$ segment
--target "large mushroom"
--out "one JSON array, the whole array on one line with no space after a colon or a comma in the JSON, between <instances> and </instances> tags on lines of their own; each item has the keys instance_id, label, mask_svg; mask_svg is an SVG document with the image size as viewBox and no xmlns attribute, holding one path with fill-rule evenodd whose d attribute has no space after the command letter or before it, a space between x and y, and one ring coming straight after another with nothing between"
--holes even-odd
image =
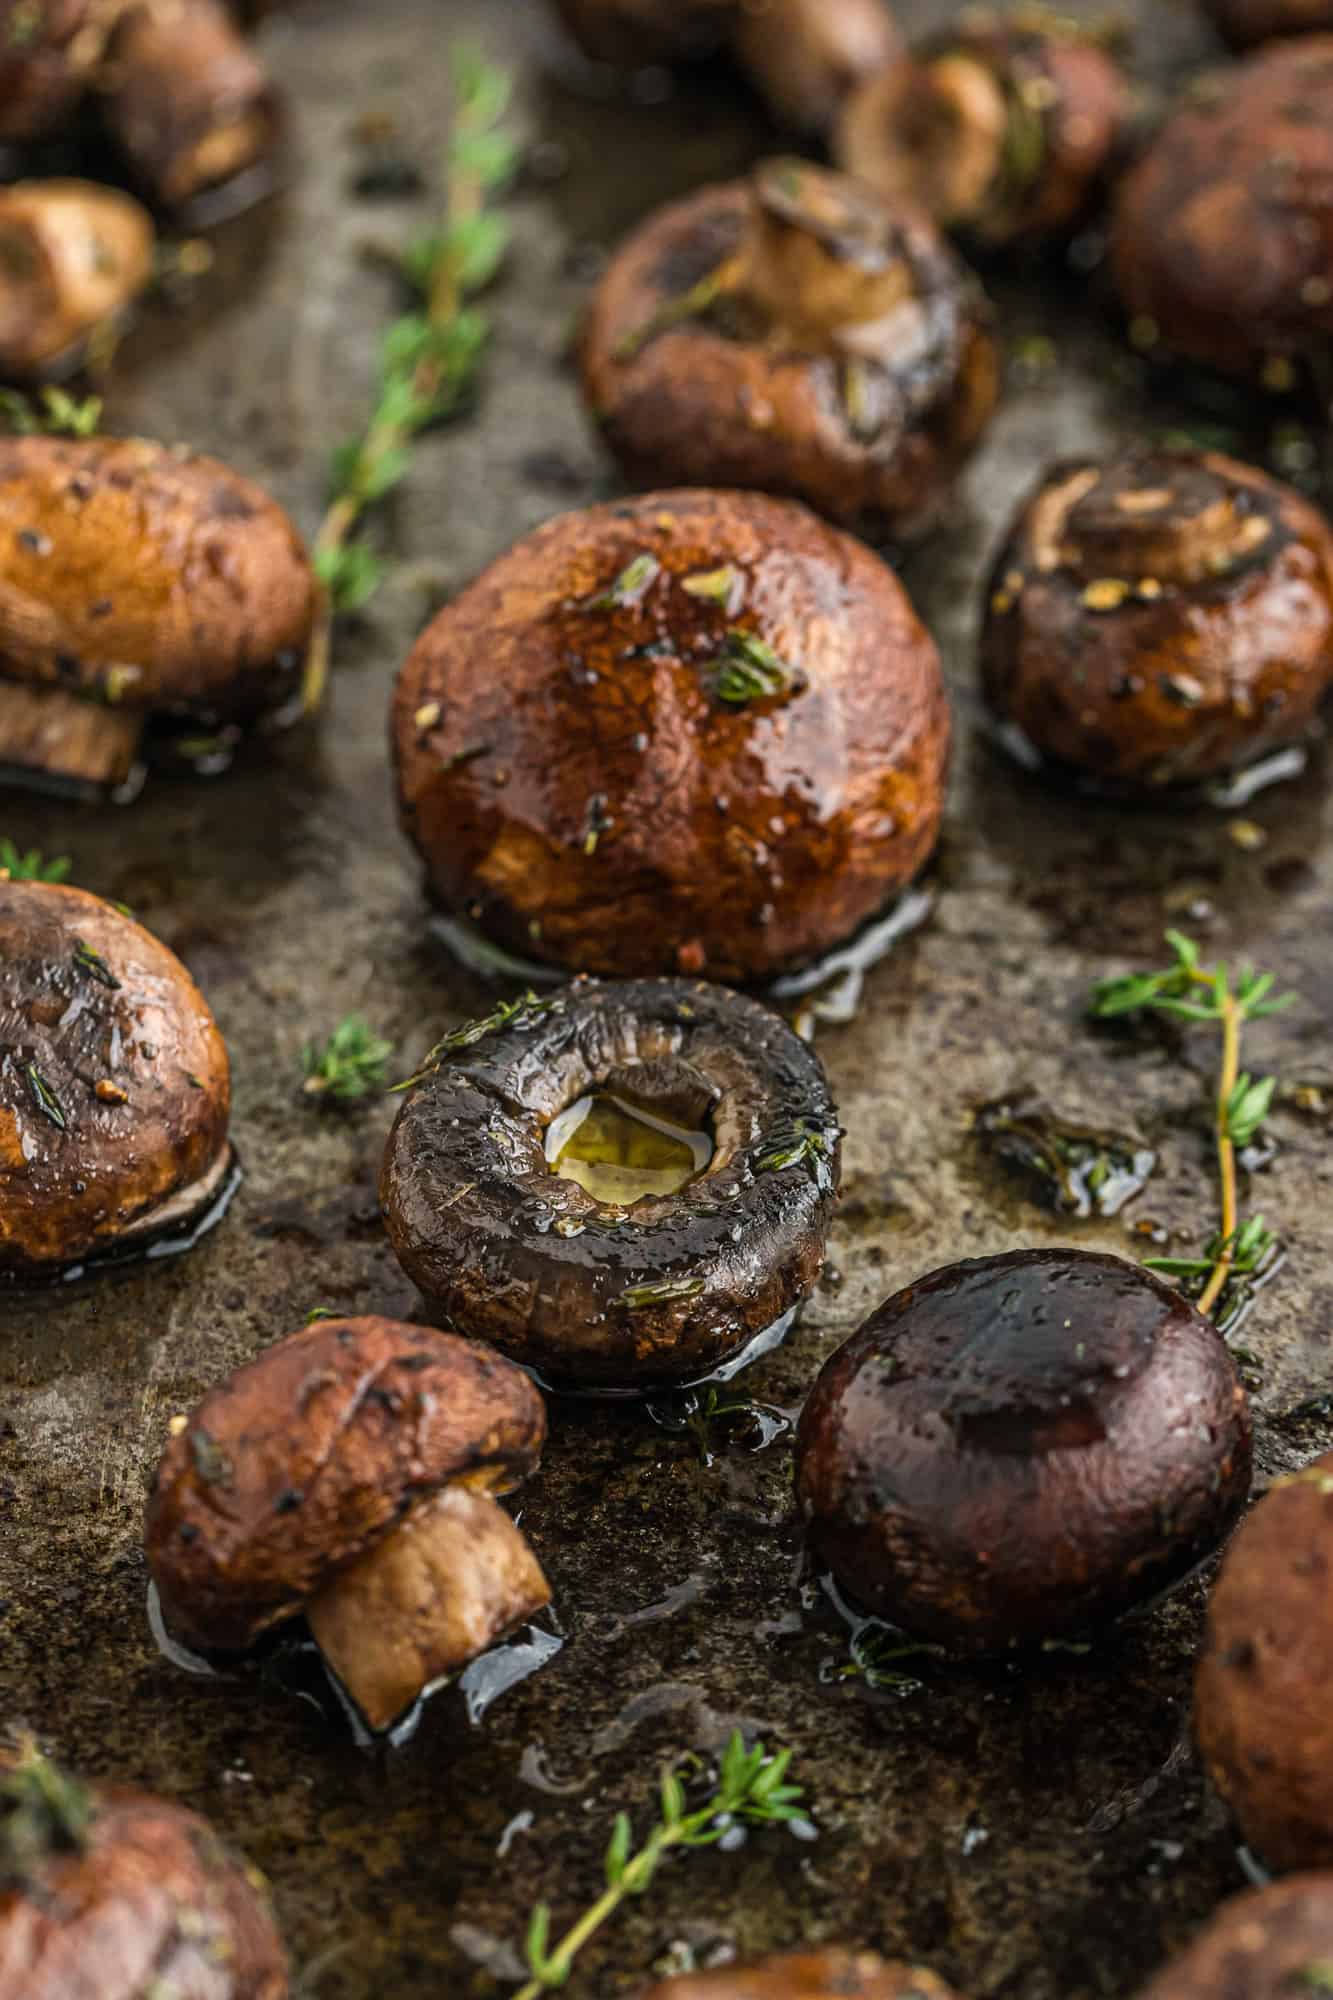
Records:
<instances>
[{"instance_id":1,"label":"large mushroom","mask_svg":"<svg viewBox=\"0 0 1333 2000\"><path fill-rule=\"evenodd\" d=\"M75 366L101 331L112 328L152 278L154 234L151 218L138 202L118 191L82 180L22 181L0 189L0 375L8 379L49 376Z\"/></svg>"},{"instance_id":2,"label":"large mushroom","mask_svg":"<svg viewBox=\"0 0 1333 2000\"><path fill-rule=\"evenodd\" d=\"M921 870L937 839L947 762L950 716L935 649L892 571L868 550L790 503L740 493L666 492L553 519L500 558L426 629L398 678L392 725L403 824L424 858L434 895L511 949L574 970L624 975L681 971L737 981L811 962L878 912Z\"/></svg>"},{"instance_id":3,"label":"large mushroom","mask_svg":"<svg viewBox=\"0 0 1333 2000\"><path fill-rule=\"evenodd\" d=\"M0 878L0 1284L33 1284L70 1275L100 1261L185 1245L222 1212L237 1179L227 1136L230 1093L227 1051L209 1009L185 968L166 947L116 907L75 888Z\"/></svg>"},{"instance_id":4,"label":"large mushroom","mask_svg":"<svg viewBox=\"0 0 1333 2000\"><path fill-rule=\"evenodd\" d=\"M172 1636L203 1652L240 1653L271 1629L303 1614L326 1663L373 1731L387 1730L432 1686L453 1675L548 1603L550 1591L530 1547L498 1500L535 1470L547 1429L543 1401L525 1373L489 1349L444 1333L374 1317L320 1320L266 1350L207 1396L167 1443L148 1504L145 1543L164 1621Z\"/></svg>"},{"instance_id":5,"label":"large mushroom","mask_svg":"<svg viewBox=\"0 0 1333 2000\"><path fill-rule=\"evenodd\" d=\"M1252 1472L1248 1406L1230 1355L1213 1325L1152 1274L1109 1255L1045 1249L967 1261L931 1273L890 1298L826 1364L802 1413L797 1440L797 1493L813 1548L860 1607L910 1632L966 1653L989 1653L1075 1635L1113 1619L1175 1583L1216 1547L1243 1508Z\"/></svg>"},{"instance_id":6,"label":"large mushroom","mask_svg":"<svg viewBox=\"0 0 1333 2000\"><path fill-rule=\"evenodd\" d=\"M1333 29L1333 0L1202 0L1205 10L1224 36L1234 47L1246 48L1276 38L1294 36Z\"/></svg>"},{"instance_id":7,"label":"large mushroom","mask_svg":"<svg viewBox=\"0 0 1333 2000\"><path fill-rule=\"evenodd\" d=\"M819 1277L841 1165L837 1116L819 1060L780 1017L755 1001L697 982L659 980L600 985L594 981L504 1007L444 1039L400 1111L385 1156L380 1195L394 1252L436 1312L565 1387L642 1392L707 1376L777 1330Z\"/></svg>"},{"instance_id":8,"label":"large mushroom","mask_svg":"<svg viewBox=\"0 0 1333 2000\"><path fill-rule=\"evenodd\" d=\"M885 1961L875 1953L834 1947L779 1956L748 1965L670 1979L652 1987L641 2000L956 2000L950 1988L930 1970L906 1963Z\"/></svg>"},{"instance_id":9,"label":"large mushroom","mask_svg":"<svg viewBox=\"0 0 1333 2000\"><path fill-rule=\"evenodd\" d=\"M762 162L746 181L706 188L651 215L617 252L591 301L580 344L584 393L610 446L637 484L704 482L795 495L831 518L875 537L916 535L937 520L955 475L985 430L998 395L998 363L986 304L977 285L920 210L884 201L863 184L795 159Z\"/></svg>"},{"instance_id":10,"label":"large mushroom","mask_svg":"<svg viewBox=\"0 0 1333 2000\"><path fill-rule=\"evenodd\" d=\"M1309 1873L1229 1899L1189 1947L1142 1988L1137 2000L1295 2000L1328 1992L1333 1983L1333 1874Z\"/></svg>"}]
</instances>

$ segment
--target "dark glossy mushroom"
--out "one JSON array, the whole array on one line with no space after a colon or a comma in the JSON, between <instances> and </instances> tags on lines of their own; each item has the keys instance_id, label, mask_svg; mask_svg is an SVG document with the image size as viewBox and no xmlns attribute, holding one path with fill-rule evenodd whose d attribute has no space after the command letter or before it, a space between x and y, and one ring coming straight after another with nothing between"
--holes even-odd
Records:
<instances>
[{"instance_id":1,"label":"dark glossy mushroom","mask_svg":"<svg viewBox=\"0 0 1333 2000\"><path fill-rule=\"evenodd\" d=\"M1333 1709L1328 1698L1333 1671L1333 1608L1328 1587L1333 1565L1333 1458L1330 1453L1294 1476L1278 1480L1243 1525L1228 1552L1210 1597L1207 1630L1196 1681L1195 1730L1203 1760L1249 1842L1269 1866L1283 1870L1333 1865Z\"/></svg>"},{"instance_id":2,"label":"dark glossy mushroom","mask_svg":"<svg viewBox=\"0 0 1333 2000\"><path fill-rule=\"evenodd\" d=\"M454 1674L549 1602L549 1590L532 1550L497 1500L536 1469L545 1435L545 1405L526 1375L490 1350L450 1335L378 1318L317 1321L265 1351L208 1395L167 1444L148 1505L145 1544L166 1625L175 1637L206 1652L238 1652L272 1628L303 1613L327 1664L374 1730L388 1729L429 1687Z\"/></svg>"},{"instance_id":3,"label":"dark glossy mushroom","mask_svg":"<svg viewBox=\"0 0 1333 2000\"><path fill-rule=\"evenodd\" d=\"M260 1872L228 1851L204 1819L174 1804L132 1791L79 1785L32 1752L0 1762L0 1995L6 2000L205 2000L284 2000L289 1991L286 1959Z\"/></svg>"},{"instance_id":4,"label":"dark glossy mushroom","mask_svg":"<svg viewBox=\"0 0 1333 2000\"><path fill-rule=\"evenodd\" d=\"M1138 2000L1294 2000L1328 1991L1333 1983L1333 1875L1310 1873L1233 1898L1223 1905L1193 1943L1143 1987Z\"/></svg>"},{"instance_id":5,"label":"dark glossy mushroom","mask_svg":"<svg viewBox=\"0 0 1333 2000\"><path fill-rule=\"evenodd\" d=\"M1127 76L1104 40L1075 20L1040 7L1022 5L1009 14L971 8L953 28L866 82L846 103L834 146L841 165L895 202L918 202L944 227L965 232L981 247L1031 246L1070 233L1099 193L1124 148L1134 108Z\"/></svg>"},{"instance_id":6,"label":"dark glossy mushroom","mask_svg":"<svg viewBox=\"0 0 1333 2000\"><path fill-rule=\"evenodd\" d=\"M936 651L892 571L867 549L791 504L754 495L688 491L657 494L553 519L500 558L426 629L398 678L392 722L401 811L437 898L510 948L558 966L617 975L684 971L733 981L761 977L814 960L884 907L919 871L935 846L943 800L951 722Z\"/></svg>"},{"instance_id":7,"label":"dark glossy mushroom","mask_svg":"<svg viewBox=\"0 0 1333 2000\"><path fill-rule=\"evenodd\" d=\"M152 278L154 235L152 220L140 204L121 192L81 180L21 181L0 189L0 374L7 379L41 377L61 372L79 361L96 335L114 326Z\"/></svg>"},{"instance_id":8,"label":"dark glossy mushroom","mask_svg":"<svg viewBox=\"0 0 1333 2000\"><path fill-rule=\"evenodd\" d=\"M810 1293L822 1267L840 1170L838 1119L819 1060L778 1015L749 999L696 982L657 980L601 985L593 981L508 1006L444 1039L401 1110L386 1151L380 1197L393 1250L434 1311L564 1386L635 1392L701 1379L742 1355Z\"/></svg>"},{"instance_id":9,"label":"dark glossy mushroom","mask_svg":"<svg viewBox=\"0 0 1333 2000\"><path fill-rule=\"evenodd\" d=\"M1173 452L1144 447L1105 462L1070 459L1050 469L1020 508L990 578L981 646L982 679L987 703L1024 761L1042 760L1107 788L1144 792L1206 780L1258 760L1308 734L1333 679L1333 531L1314 505L1262 472L1214 453Z\"/></svg>"},{"instance_id":10,"label":"dark glossy mushroom","mask_svg":"<svg viewBox=\"0 0 1333 2000\"><path fill-rule=\"evenodd\" d=\"M201 1217L217 1215L235 1181L234 1161L227 1139L230 1093L227 1051L204 999L178 958L126 914L78 888L0 879L0 1286L59 1278L88 1263L188 1239Z\"/></svg>"},{"instance_id":11,"label":"dark glossy mushroom","mask_svg":"<svg viewBox=\"0 0 1333 2000\"><path fill-rule=\"evenodd\" d=\"M739 0L732 43L740 64L783 124L801 131L826 133L850 93L895 60L902 48L899 33L885 0Z\"/></svg>"},{"instance_id":12,"label":"dark glossy mushroom","mask_svg":"<svg viewBox=\"0 0 1333 2000\"><path fill-rule=\"evenodd\" d=\"M794 494L830 517L874 536L911 536L934 524L957 472L980 438L998 398L998 363L986 304L976 284L922 213L886 203L860 183L801 161L764 161L747 180L702 190L652 215L616 253L591 302L580 343L584 392L612 450L637 484L696 481Z\"/></svg>"},{"instance_id":13,"label":"dark glossy mushroom","mask_svg":"<svg viewBox=\"0 0 1333 2000\"><path fill-rule=\"evenodd\" d=\"M955 2000L950 1988L929 1969L898 1962L887 1962L874 1953L834 1947L770 1958L748 1966L733 1967L666 1980L642 1996L642 2000Z\"/></svg>"},{"instance_id":14,"label":"dark glossy mushroom","mask_svg":"<svg viewBox=\"0 0 1333 2000\"><path fill-rule=\"evenodd\" d=\"M1204 9L1223 35L1233 46L1247 48L1271 39L1300 35L1333 29L1333 0L1203 0Z\"/></svg>"},{"instance_id":15,"label":"dark glossy mushroom","mask_svg":"<svg viewBox=\"0 0 1333 2000\"><path fill-rule=\"evenodd\" d=\"M1302 357L1322 355L1333 332L1333 208L1326 195L1333 173L1333 35L1276 44L1234 68L1198 81L1122 185L1115 209L1110 255L1113 273L1135 341L1280 390L1291 385Z\"/></svg>"},{"instance_id":16,"label":"dark glossy mushroom","mask_svg":"<svg viewBox=\"0 0 1333 2000\"><path fill-rule=\"evenodd\" d=\"M1154 1276L1113 1256L1047 1249L966 1261L929 1274L889 1299L825 1366L802 1413L797 1444L797 1493L813 1547L858 1605L905 1630L964 1652L993 1652L1083 1633L1124 1613L1181 1579L1218 1544L1243 1507L1251 1476L1250 1415L1230 1354L1212 1324Z\"/></svg>"},{"instance_id":17,"label":"dark glossy mushroom","mask_svg":"<svg viewBox=\"0 0 1333 2000\"><path fill-rule=\"evenodd\" d=\"M60 125L84 95L102 53L111 10L93 0L0 0L0 143L26 142L44 136Z\"/></svg>"}]
</instances>

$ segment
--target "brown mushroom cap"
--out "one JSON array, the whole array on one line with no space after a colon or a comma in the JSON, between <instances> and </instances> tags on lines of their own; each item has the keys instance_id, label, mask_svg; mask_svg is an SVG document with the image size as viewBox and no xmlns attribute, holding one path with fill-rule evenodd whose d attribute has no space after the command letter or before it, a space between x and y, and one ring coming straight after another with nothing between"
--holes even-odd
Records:
<instances>
[{"instance_id":1,"label":"brown mushroom cap","mask_svg":"<svg viewBox=\"0 0 1333 2000\"><path fill-rule=\"evenodd\" d=\"M70 887L0 880L0 1279L51 1276L185 1216L205 1203L228 1164L229 1070L225 1045L204 999L178 958L137 923L97 897Z\"/></svg>"},{"instance_id":2,"label":"brown mushroom cap","mask_svg":"<svg viewBox=\"0 0 1333 2000\"><path fill-rule=\"evenodd\" d=\"M1289 2000L1328 1990L1328 1968L1333 1962L1333 1875L1308 1873L1228 1900L1190 1946L1143 1987L1138 2000Z\"/></svg>"},{"instance_id":3,"label":"brown mushroom cap","mask_svg":"<svg viewBox=\"0 0 1333 2000\"><path fill-rule=\"evenodd\" d=\"M115 319L145 287L152 274L154 232L151 218L138 202L116 190L79 180L23 181L0 190L0 268L5 281L0 290L0 369L9 377L44 374L70 360L92 333Z\"/></svg>"},{"instance_id":4,"label":"brown mushroom cap","mask_svg":"<svg viewBox=\"0 0 1333 2000\"><path fill-rule=\"evenodd\" d=\"M641 2000L955 2000L950 1988L930 1970L900 1962L887 1962L874 1953L835 1947L768 1958L755 1964L670 1979L652 1987Z\"/></svg>"},{"instance_id":5,"label":"brown mushroom cap","mask_svg":"<svg viewBox=\"0 0 1333 2000\"><path fill-rule=\"evenodd\" d=\"M981 643L982 680L989 707L1044 757L1110 785L1148 789L1202 780L1242 765L1307 734L1333 679L1333 530L1313 504L1263 473L1218 454L1139 448L1109 461L1069 460L1050 468L1018 511L993 568Z\"/></svg>"},{"instance_id":6,"label":"brown mushroom cap","mask_svg":"<svg viewBox=\"0 0 1333 2000\"><path fill-rule=\"evenodd\" d=\"M651 215L617 252L590 302L581 342L583 389L613 451L636 484L705 482L795 495L835 520L873 534L912 535L933 523L957 471L982 435L998 396L998 363L980 289L923 214L884 202L865 187L803 161L765 161L748 180L704 189Z\"/></svg>"},{"instance_id":7,"label":"brown mushroom cap","mask_svg":"<svg viewBox=\"0 0 1333 2000\"><path fill-rule=\"evenodd\" d=\"M389 1536L410 1509L452 1483L493 1494L507 1491L535 1468L545 1436L545 1404L524 1373L486 1347L447 1334L378 1318L318 1321L268 1349L208 1395L164 1451L148 1506L145 1543L167 1625L185 1643L220 1652L244 1649L268 1628L296 1614L336 1575Z\"/></svg>"},{"instance_id":8,"label":"brown mushroom cap","mask_svg":"<svg viewBox=\"0 0 1333 2000\"><path fill-rule=\"evenodd\" d=\"M42 137L55 127L83 92L101 51L105 35L94 0L42 0L33 20L32 0L0 0L0 143L22 142ZM26 16L27 26L15 32Z\"/></svg>"},{"instance_id":9,"label":"brown mushroom cap","mask_svg":"<svg viewBox=\"0 0 1333 2000\"><path fill-rule=\"evenodd\" d=\"M1272 39L1333 29L1333 0L1203 0L1205 10L1227 40L1235 46L1245 48Z\"/></svg>"},{"instance_id":10,"label":"brown mushroom cap","mask_svg":"<svg viewBox=\"0 0 1333 2000\"><path fill-rule=\"evenodd\" d=\"M498 560L427 628L398 677L392 724L402 816L439 898L509 946L552 963L616 975L682 970L730 980L757 977L813 959L876 912L920 870L937 838L947 761L950 717L935 649L893 573L867 549L791 504L751 495L684 490L599 507L550 521ZM724 669L743 674L755 646L777 661L773 694L733 703L719 693Z\"/></svg>"},{"instance_id":11,"label":"brown mushroom cap","mask_svg":"<svg viewBox=\"0 0 1333 2000\"><path fill-rule=\"evenodd\" d=\"M1075 1633L1120 1615L1184 1576L1219 1542L1244 1504L1252 1467L1247 1402L1228 1351L1211 1323L1151 1274L1112 1256L1049 1249L971 1260L933 1272L889 1299L825 1366L803 1411L797 1439L797 1492L813 1546L863 1608L912 1632L968 1652L989 1652Z\"/></svg>"},{"instance_id":12,"label":"brown mushroom cap","mask_svg":"<svg viewBox=\"0 0 1333 2000\"><path fill-rule=\"evenodd\" d=\"M1228 1552L1210 1597L1207 1630L1196 1681L1195 1730L1203 1759L1218 1790L1231 1806L1245 1837L1270 1867L1286 1869L1333 1865L1333 1708L1328 1695L1333 1674L1333 1611L1328 1584L1333 1565L1333 1457L1332 1453L1272 1487L1244 1523Z\"/></svg>"},{"instance_id":13,"label":"brown mushroom cap","mask_svg":"<svg viewBox=\"0 0 1333 2000\"><path fill-rule=\"evenodd\" d=\"M1323 35L1275 45L1228 71L1200 80L1120 187L1112 231L1111 264L1123 306L1146 338L1224 373L1266 377L1281 387L1291 356L1322 349L1333 331L1333 209L1326 196L1333 170L1333 36Z\"/></svg>"},{"instance_id":14,"label":"brown mushroom cap","mask_svg":"<svg viewBox=\"0 0 1333 2000\"><path fill-rule=\"evenodd\" d=\"M902 44L886 0L740 0L732 41L736 55L777 116L794 129L825 132L849 92L893 62Z\"/></svg>"}]
</instances>

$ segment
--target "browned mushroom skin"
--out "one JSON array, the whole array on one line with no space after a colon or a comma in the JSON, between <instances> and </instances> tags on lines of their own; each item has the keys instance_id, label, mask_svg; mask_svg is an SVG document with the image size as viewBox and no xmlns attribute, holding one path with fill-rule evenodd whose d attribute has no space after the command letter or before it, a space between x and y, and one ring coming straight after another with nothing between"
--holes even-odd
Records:
<instances>
[{"instance_id":1,"label":"browned mushroom skin","mask_svg":"<svg viewBox=\"0 0 1333 2000\"><path fill-rule=\"evenodd\" d=\"M822 1267L841 1165L836 1112L820 1062L779 1016L753 1000L696 982L662 980L574 986L521 1009L515 1018L445 1056L405 1101L386 1149L380 1199L394 1253L436 1312L564 1386L641 1390L698 1379L736 1355L810 1292ZM553 1118L586 1094L604 1091L656 1110L678 1124L712 1130L714 1152L705 1170L676 1193L611 1207L548 1165L544 1138Z\"/></svg>"},{"instance_id":2,"label":"browned mushroom skin","mask_svg":"<svg viewBox=\"0 0 1333 2000\"><path fill-rule=\"evenodd\" d=\"M80 180L23 181L0 190L0 374L9 380L57 374L80 359L92 335L115 322L150 281L153 267L154 232L151 218L138 202L118 191Z\"/></svg>"},{"instance_id":3,"label":"browned mushroom skin","mask_svg":"<svg viewBox=\"0 0 1333 2000\"><path fill-rule=\"evenodd\" d=\"M230 1093L226 1048L202 995L174 955L133 920L93 895L65 886L0 880L0 1284L55 1278L88 1260L140 1245L192 1218L218 1198L232 1165L227 1139Z\"/></svg>"},{"instance_id":4,"label":"browned mushroom skin","mask_svg":"<svg viewBox=\"0 0 1333 2000\"><path fill-rule=\"evenodd\" d=\"M1323 350L1333 329L1333 207L1326 197L1333 171L1333 34L1273 45L1232 69L1199 80L1121 186L1113 220L1110 265L1135 338L1227 374L1261 378L1272 388L1288 386L1296 358Z\"/></svg>"},{"instance_id":5,"label":"browned mushroom skin","mask_svg":"<svg viewBox=\"0 0 1333 2000\"><path fill-rule=\"evenodd\" d=\"M1277 1481L1243 1525L1228 1552L1210 1597L1207 1629L1196 1681L1195 1731L1203 1759L1218 1790L1232 1807L1246 1840L1271 1868L1290 1869L1333 1865L1333 1720L1327 1695L1333 1670L1333 1614L1327 1583L1333 1564L1333 1455L1327 1455L1294 1476Z\"/></svg>"},{"instance_id":6,"label":"browned mushroom skin","mask_svg":"<svg viewBox=\"0 0 1333 2000\"><path fill-rule=\"evenodd\" d=\"M798 130L824 132L831 126L841 104L855 87L884 70L897 57L902 43L885 0L740 0L732 43L741 64L783 123Z\"/></svg>"},{"instance_id":7,"label":"browned mushroom skin","mask_svg":"<svg viewBox=\"0 0 1333 2000\"><path fill-rule=\"evenodd\" d=\"M1223 1905L1193 1943L1142 1988L1137 2000L1293 2000L1293 1996L1327 1991L1329 1966L1333 1963L1333 1875L1310 1873L1232 1898Z\"/></svg>"},{"instance_id":8,"label":"browned mushroom skin","mask_svg":"<svg viewBox=\"0 0 1333 2000\"><path fill-rule=\"evenodd\" d=\"M640 67L712 52L726 37L737 0L555 0L556 11L567 30L589 58L625 67Z\"/></svg>"},{"instance_id":9,"label":"browned mushroom skin","mask_svg":"<svg viewBox=\"0 0 1333 2000\"><path fill-rule=\"evenodd\" d=\"M0 143L14 143L41 137L58 125L83 94L106 39L94 0L0 0Z\"/></svg>"},{"instance_id":10,"label":"browned mushroom skin","mask_svg":"<svg viewBox=\"0 0 1333 2000\"><path fill-rule=\"evenodd\" d=\"M641 2000L956 2000L951 1989L930 1970L902 1963L885 1961L873 1953L832 1948L771 1958L747 1967L729 1968L667 1980L651 1988Z\"/></svg>"},{"instance_id":11,"label":"browned mushroom skin","mask_svg":"<svg viewBox=\"0 0 1333 2000\"><path fill-rule=\"evenodd\" d=\"M1220 454L1138 449L1110 461L1072 460L1053 466L1019 509L990 578L980 647L985 698L995 716L1041 759L1108 789L1147 792L1204 781L1250 763L1307 735L1333 680L1333 532L1320 512L1292 489Z\"/></svg>"},{"instance_id":12,"label":"browned mushroom skin","mask_svg":"<svg viewBox=\"0 0 1333 2000\"><path fill-rule=\"evenodd\" d=\"M1022 1251L945 1267L897 1293L827 1362L802 1413L797 1442L797 1493L813 1548L859 1605L908 1631L966 1653L990 1653L1079 1633L1115 1618L1179 1580L1219 1543L1244 1505L1252 1468L1247 1402L1227 1349L1210 1322L1152 1275L1115 1257L1074 1251Z\"/></svg>"},{"instance_id":13,"label":"browned mushroom skin","mask_svg":"<svg viewBox=\"0 0 1333 2000\"><path fill-rule=\"evenodd\" d=\"M497 561L426 629L399 676L391 720L403 825L425 861L434 895L507 946L552 964L617 976L684 971L734 982L809 963L881 910L922 868L938 838L951 723L936 651L893 573L868 550L792 504L755 495L680 491L603 506L550 521ZM719 681L733 654L755 648L778 662L773 693L742 702L723 700Z\"/></svg>"},{"instance_id":14,"label":"browned mushroom skin","mask_svg":"<svg viewBox=\"0 0 1333 2000\"><path fill-rule=\"evenodd\" d=\"M958 470L985 430L998 396L998 365L986 301L924 214L885 204L866 187L803 162L776 159L762 164L747 181L708 188L657 212L620 248L591 301L580 344L584 393L613 451L636 484L703 482L795 495L831 518L873 537L911 537L934 525Z\"/></svg>"},{"instance_id":15,"label":"browned mushroom skin","mask_svg":"<svg viewBox=\"0 0 1333 2000\"><path fill-rule=\"evenodd\" d=\"M1272 39L1333 29L1333 5L1330 0L1203 0L1205 10L1227 40L1235 46L1245 48Z\"/></svg>"}]
</instances>

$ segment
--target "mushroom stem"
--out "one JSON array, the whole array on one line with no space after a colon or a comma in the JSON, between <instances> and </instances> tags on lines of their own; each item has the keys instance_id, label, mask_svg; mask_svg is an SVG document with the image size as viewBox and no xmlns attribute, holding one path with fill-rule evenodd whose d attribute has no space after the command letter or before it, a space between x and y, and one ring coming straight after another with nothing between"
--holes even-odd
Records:
<instances>
[{"instance_id":1,"label":"mushroom stem","mask_svg":"<svg viewBox=\"0 0 1333 2000\"><path fill-rule=\"evenodd\" d=\"M34 789L113 791L129 783L134 774L145 720L143 713L104 707L57 688L25 686L0 680L0 770L11 776L25 776Z\"/></svg>"},{"instance_id":2,"label":"mushroom stem","mask_svg":"<svg viewBox=\"0 0 1333 2000\"><path fill-rule=\"evenodd\" d=\"M883 205L850 180L793 158L763 162L754 173L746 234L742 248L745 292L783 333L800 344L826 349L844 329L880 323L914 294L913 276Z\"/></svg>"}]
</instances>

